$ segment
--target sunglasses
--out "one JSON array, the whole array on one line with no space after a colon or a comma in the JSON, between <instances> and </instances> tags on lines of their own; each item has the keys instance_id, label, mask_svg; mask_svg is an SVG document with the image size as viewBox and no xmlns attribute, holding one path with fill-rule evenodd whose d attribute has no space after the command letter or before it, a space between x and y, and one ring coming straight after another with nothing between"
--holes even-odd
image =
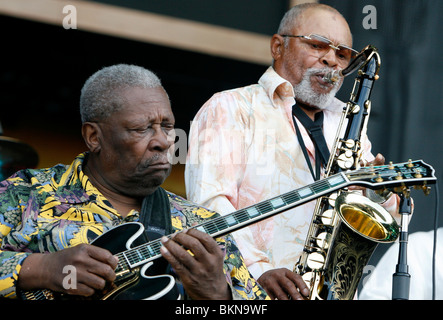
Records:
<instances>
[{"instance_id":1,"label":"sunglasses","mask_svg":"<svg viewBox=\"0 0 443 320\"><path fill-rule=\"evenodd\" d=\"M301 35L289 35L283 34L282 37L296 38L300 38L305 39L307 44L309 45L309 49L311 53L319 58L323 57L332 48L335 52L339 60L341 65L348 65L351 60L360 52L352 48L342 44L336 45L329 39L325 37L315 34L311 34L307 36Z\"/></svg>"}]
</instances>

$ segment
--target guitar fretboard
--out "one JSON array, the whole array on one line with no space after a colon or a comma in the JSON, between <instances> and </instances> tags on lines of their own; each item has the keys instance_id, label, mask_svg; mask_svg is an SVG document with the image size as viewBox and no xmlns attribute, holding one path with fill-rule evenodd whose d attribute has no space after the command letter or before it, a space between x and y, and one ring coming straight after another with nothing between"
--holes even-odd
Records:
<instances>
[{"instance_id":1,"label":"guitar fretboard","mask_svg":"<svg viewBox=\"0 0 443 320\"><path fill-rule=\"evenodd\" d=\"M338 173L309 185L259 203L224 216L220 216L193 227L214 237L222 236L228 233L233 232L246 226L277 214L350 185L382 186L417 185L417 182L435 183L434 169L428 165L421 161L411 161L394 165L393 164L366 168L346 173L342 172ZM135 267L161 256L160 249L162 245L159 239L117 254L119 264L117 271Z\"/></svg>"},{"instance_id":2,"label":"guitar fretboard","mask_svg":"<svg viewBox=\"0 0 443 320\"><path fill-rule=\"evenodd\" d=\"M214 237L221 236L242 228L257 221L262 220L299 205L343 187L347 182L343 174L337 174L316 182L308 186L300 188L282 195L278 196L232 213L209 220L197 226L193 227ZM118 272L120 268L124 271L128 267L132 268L145 263L160 256L160 249L162 245L159 239L139 246L118 254L119 262Z\"/></svg>"}]
</instances>

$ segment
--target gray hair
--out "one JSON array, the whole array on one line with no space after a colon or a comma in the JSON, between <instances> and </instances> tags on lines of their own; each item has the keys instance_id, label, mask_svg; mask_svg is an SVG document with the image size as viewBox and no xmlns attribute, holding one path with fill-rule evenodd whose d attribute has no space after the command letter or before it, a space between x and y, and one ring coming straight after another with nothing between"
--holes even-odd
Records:
<instances>
[{"instance_id":1,"label":"gray hair","mask_svg":"<svg viewBox=\"0 0 443 320\"><path fill-rule=\"evenodd\" d=\"M145 88L154 88L162 86L159 78L152 72L142 67L133 65L121 64L106 67L98 71L87 79L81 91L80 102L80 112L82 123L89 121L97 121L104 120L114 112L118 111L124 106L124 102L120 95L123 90L134 87Z\"/></svg>"},{"instance_id":2,"label":"gray hair","mask_svg":"<svg viewBox=\"0 0 443 320\"><path fill-rule=\"evenodd\" d=\"M342 15L341 13L334 8L324 4L316 3L305 3L294 6L286 12L281 21L277 33L282 34L291 32L292 28L299 23L298 17L307 10L313 8L318 9L322 9Z\"/></svg>"},{"instance_id":3,"label":"gray hair","mask_svg":"<svg viewBox=\"0 0 443 320\"><path fill-rule=\"evenodd\" d=\"M305 3L294 6L286 12L281 21L278 29L277 33L281 35L284 34L290 34L293 28L300 23L299 18L306 10L311 9L321 9L336 13L342 16L341 13L334 8L324 4L316 3ZM286 37L285 42L285 46L287 46L288 42Z\"/></svg>"}]
</instances>

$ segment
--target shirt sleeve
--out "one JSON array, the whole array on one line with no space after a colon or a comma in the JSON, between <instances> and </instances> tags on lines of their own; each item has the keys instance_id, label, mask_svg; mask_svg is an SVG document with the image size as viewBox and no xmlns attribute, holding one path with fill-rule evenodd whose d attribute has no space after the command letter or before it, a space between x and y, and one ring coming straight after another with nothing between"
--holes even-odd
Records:
<instances>
[{"instance_id":1,"label":"shirt sleeve","mask_svg":"<svg viewBox=\"0 0 443 320\"><path fill-rule=\"evenodd\" d=\"M0 183L0 297L17 298L16 289L19 273L24 259L31 254L30 253L20 252L10 243L6 244L4 240L6 236L10 233L11 229L20 224L21 218L21 211L18 199L13 191L14 187L13 179L9 179Z\"/></svg>"},{"instance_id":2,"label":"shirt sleeve","mask_svg":"<svg viewBox=\"0 0 443 320\"><path fill-rule=\"evenodd\" d=\"M224 237L224 240L217 239L222 245L225 251L224 270L228 284L231 290L232 296L234 300L258 300L269 299L268 295L253 277L249 271L237 246L232 236L229 235Z\"/></svg>"}]
</instances>

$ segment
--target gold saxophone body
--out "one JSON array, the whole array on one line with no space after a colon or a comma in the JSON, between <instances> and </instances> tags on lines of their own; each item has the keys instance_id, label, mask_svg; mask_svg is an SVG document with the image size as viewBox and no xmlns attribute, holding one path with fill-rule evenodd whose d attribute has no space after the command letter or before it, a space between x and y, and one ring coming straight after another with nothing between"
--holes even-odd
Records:
<instances>
[{"instance_id":1,"label":"gold saxophone body","mask_svg":"<svg viewBox=\"0 0 443 320\"><path fill-rule=\"evenodd\" d=\"M302 254L293 271L300 274L310 289L309 300L346 300L353 299L357 290L363 271L378 243L395 241L399 234L399 226L390 214L381 206L359 193L341 189L339 192L318 199L315 208ZM371 107L370 96L374 83L378 78L378 73L380 66L380 57L376 48L372 46L366 46L357 56L346 69L335 71L325 75L325 80L334 82L358 69L350 99L344 108L330 158L325 170L326 177L341 171L358 169L362 158L361 137L366 131ZM344 136L340 137L346 118L348 120Z\"/></svg>"}]
</instances>

